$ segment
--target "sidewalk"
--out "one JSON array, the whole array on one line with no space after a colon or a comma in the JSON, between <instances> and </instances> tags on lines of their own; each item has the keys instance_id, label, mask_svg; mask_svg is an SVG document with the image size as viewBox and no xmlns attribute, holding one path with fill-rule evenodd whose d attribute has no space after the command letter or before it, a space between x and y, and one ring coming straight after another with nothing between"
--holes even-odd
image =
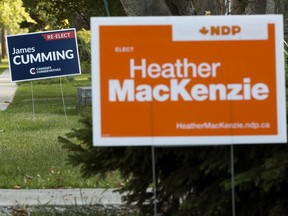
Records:
<instances>
[{"instance_id":1,"label":"sidewalk","mask_svg":"<svg viewBox=\"0 0 288 216\"><path fill-rule=\"evenodd\" d=\"M43 205L48 206L66 206L73 205L71 206L92 205L96 204L109 205L119 205L123 204L121 200L121 196L118 192L113 192L113 189L102 189L87 188L83 189L18 189L0 189L0 207L5 206L15 206L20 205L39 206Z\"/></svg>"},{"instance_id":2,"label":"sidewalk","mask_svg":"<svg viewBox=\"0 0 288 216\"><path fill-rule=\"evenodd\" d=\"M10 77L10 73L8 69L7 68L0 76L0 111L7 109L7 108L12 101L17 87L16 83L12 83Z\"/></svg>"}]
</instances>

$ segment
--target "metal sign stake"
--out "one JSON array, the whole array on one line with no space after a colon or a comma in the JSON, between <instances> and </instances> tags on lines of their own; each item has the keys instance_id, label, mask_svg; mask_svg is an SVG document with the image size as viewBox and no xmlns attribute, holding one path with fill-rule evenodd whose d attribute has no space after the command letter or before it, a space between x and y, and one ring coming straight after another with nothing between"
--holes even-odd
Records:
<instances>
[{"instance_id":1,"label":"metal sign stake","mask_svg":"<svg viewBox=\"0 0 288 216\"><path fill-rule=\"evenodd\" d=\"M67 116L65 103L63 89L62 80L60 76L60 85L62 100L64 113L66 120L67 118Z\"/></svg>"},{"instance_id":2,"label":"metal sign stake","mask_svg":"<svg viewBox=\"0 0 288 216\"><path fill-rule=\"evenodd\" d=\"M235 204L235 188L234 181L235 183L234 179L235 181L234 168L234 146L232 143L231 147L230 151L231 149L231 183L232 199L232 215L234 216L236 215Z\"/></svg>"},{"instance_id":3,"label":"metal sign stake","mask_svg":"<svg viewBox=\"0 0 288 216\"><path fill-rule=\"evenodd\" d=\"M155 158L155 147L153 146L151 147L152 153L152 166L153 182L153 196L154 212L154 216L157 216L157 184L156 175Z\"/></svg>"},{"instance_id":4,"label":"metal sign stake","mask_svg":"<svg viewBox=\"0 0 288 216\"><path fill-rule=\"evenodd\" d=\"M32 106L33 118L35 121L35 105L34 98L33 85L32 81L30 81L31 87L32 102Z\"/></svg>"},{"instance_id":5,"label":"metal sign stake","mask_svg":"<svg viewBox=\"0 0 288 216\"><path fill-rule=\"evenodd\" d=\"M107 0L103 0L105 12L106 14L106 16L110 16L110 14L108 6Z\"/></svg>"},{"instance_id":6,"label":"metal sign stake","mask_svg":"<svg viewBox=\"0 0 288 216\"><path fill-rule=\"evenodd\" d=\"M236 216L235 198L235 182L234 165L234 146L235 145L231 144L230 152L231 170L231 187L232 205L232 216ZM232 8L232 4L231 0L225 0L225 7L226 11L225 15L231 15Z\"/></svg>"}]
</instances>

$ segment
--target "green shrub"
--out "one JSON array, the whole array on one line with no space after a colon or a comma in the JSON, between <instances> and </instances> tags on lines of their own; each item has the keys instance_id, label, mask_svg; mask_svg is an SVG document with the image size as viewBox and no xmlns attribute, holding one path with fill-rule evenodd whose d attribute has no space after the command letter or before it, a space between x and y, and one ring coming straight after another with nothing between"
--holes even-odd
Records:
<instances>
[{"instance_id":1,"label":"green shrub","mask_svg":"<svg viewBox=\"0 0 288 216\"><path fill-rule=\"evenodd\" d=\"M90 71L91 58L91 54L90 35L90 31L83 29L77 32L77 40L78 44L79 56L81 63L81 67L82 73L89 73Z\"/></svg>"},{"instance_id":2,"label":"green shrub","mask_svg":"<svg viewBox=\"0 0 288 216\"><path fill-rule=\"evenodd\" d=\"M62 144L65 149L69 151L69 163L75 166L80 166L84 177L88 177L100 174L104 176L106 173L117 170L119 171L123 179L126 179L126 183L122 187L120 192L130 192L124 196L127 203L135 203L143 214L153 215L153 195L151 191L152 177L151 147L92 147L92 119L90 114L81 120L84 126L82 129L75 129L64 138L60 136L58 139ZM191 212L200 203L195 196L195 184L204 188L209 181L213 182L211 187L214 189L218 187L221 190L219 183L229 177L229 153L226 148L219 149L217 154L221 160L221 166L224 166L216 172L207 164L207 169L212 169L205 174L205 167L201 168L201 160L210 153L215 155L216 148L208 149L210 148L156 148L156 166L158 182L157 189L158 211L163 213L163 215L178 215L178 212L182 212L186 216L187 212ZM222 193L213 195L216 204L221 200L229 198L230 192L222 187ZM213 181L215 173L222 178ZM226 152L227 158L222 156ZM202 170L204 172L201 177Z\"/></svg>"}]
</instances>

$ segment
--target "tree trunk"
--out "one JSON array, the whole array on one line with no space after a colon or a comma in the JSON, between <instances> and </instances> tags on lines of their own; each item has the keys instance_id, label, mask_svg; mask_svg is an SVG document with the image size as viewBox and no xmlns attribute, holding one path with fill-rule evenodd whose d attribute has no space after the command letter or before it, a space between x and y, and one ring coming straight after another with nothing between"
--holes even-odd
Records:
<instances>
[{"instance_id":1,"label":"tree trunk","mask_svg":"<svg viewBox=\"0 0 288 216\"><path fill-rule=\"evenodd\" d=\"M267 0L266 5L266 13L269 14L274 14L276 10L276 4L275 0Z\"/></svg>"},{"instance_id":2,"label":"tree trunk","mask_svg":"<svg viewBox=\"0 0 288 216\"><path fill-rule=\"evenodd\" d=\"M182 15L194 15L195 11L191 0L121 0L121 2L128 16L157 16Z\"/></svg>"},{"instance_id":3,"label":"tree trunk","mask_svg":"<svg viewBox=\"0 0 288 216\"><path fill-rule=\"evenodd\" d=\"M191 0L167 0L165 1L168 7L171 12L172 15L196 15L195 9L193 4Z\"/></svg>"},{"instance_id":4,"label":"tree trunk","mask_svg":"<svg viewBox=\"0 0 288 216\"><path fill-rule=\"evenodd\" d=\"M267 6L266 2L268 1L264 0L248 0L247 3L247 7L245 9L245 13L249 15L250 14L265 14L266 12L266 4Z\"/></svg>"},{"instance_id":5,"label":"tree trunk","mask_svg":"<svg viewBox=\"0 0 288 216\"><path fill-rule=\"evenodd\" d=\"M287 0L285 1L284 10L284 28L285 38L288 42L288 2Z\"/></svg>"},{"instance_id":6,"label":"tree trunk","mask_svg":"<svg viewBox=\"0 0 288 216\"><path fill-rule=\"evenodd\" d=\"M225 13L225 0L213 0L215 1L207 0L198 0L194 1L195 10L196 10L198 15L205 15L209 14L214 15L224 15Z\"/></svg>"},{"instance_id":7,"label":"tree trunk","mask_svg":"<svg viewBox=\"0 0 288 216\"><path fill-rule=\"evenodd\" d=\"M2 27L0 30L0 64L2 61L2 32L1 34Z\"/></svg>"},{"instance_id":8,"label":"tree trunk","mask_svg":"<svg viewBox=\"0 0 288 216\"><path fill-rule=\"evenodd\" d=\"M6 42L5 40L6 32L5 28L2 28L1 31L1 52L2 50L1 57L3 58L7 56L6 47Z\"/></svg>"},{"instance_id":9,"label":"tree trunk","mask_svg":"<svg viewBox=\"0 0 288 216\"><path fill-rule=\"evenodd\" d=\"M287 5L288 1L286 0L276 0L275 9L275 13L278 14L284 14L285 12L285 6Z\"/></svg>"},{"instance_id":10,"label":"tree trunk","mask_svg":"<svg viewBox=\"0 0 288 216\"><path fill-rule=\"evenodd\" d=\"M242 0L242 2L241 2L238 0L231 0L232 4L232 12L230 12L234 15L239 14L244 14L245 12L245 5Z\"/></svg>"}]
</instances>

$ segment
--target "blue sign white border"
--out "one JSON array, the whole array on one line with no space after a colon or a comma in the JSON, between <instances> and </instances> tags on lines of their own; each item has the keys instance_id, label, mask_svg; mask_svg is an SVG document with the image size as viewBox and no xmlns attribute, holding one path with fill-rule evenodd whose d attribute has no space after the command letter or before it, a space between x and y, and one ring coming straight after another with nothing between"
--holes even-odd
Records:
<instances>
[{"instance_id":1,"label":"blue sign white border","mask_svg":"<svg viewBox=\"0 0 288 216\"><path fill-rule=\"evenodd\" d=\"M74 38L76 47L76 52L78 64L78 69L79 73L73 73L69 74L69 73L61 75L52 76L35 78L31 79L13 80L12 78L12 74L11 69L8 70L10 70L10 78L11 82L16 82L14 83L26 81L41 80L55 78L65 77L70 76L74 76L81 75L81 68L80 59L79 55L77 38L76 29L74 28L71 28L67 29L63 29L44 31L28 33L24 33L15 35L7 35L6 38L7 51L9 52L9 48L8 39L10 37L16 37L28 35L41 34L54 33L66 31L73 31L75 36ZM8 53L8 60L9 68L12 68L11 67L10 62L10 56Z\"/></svg>"}]
</instances>

